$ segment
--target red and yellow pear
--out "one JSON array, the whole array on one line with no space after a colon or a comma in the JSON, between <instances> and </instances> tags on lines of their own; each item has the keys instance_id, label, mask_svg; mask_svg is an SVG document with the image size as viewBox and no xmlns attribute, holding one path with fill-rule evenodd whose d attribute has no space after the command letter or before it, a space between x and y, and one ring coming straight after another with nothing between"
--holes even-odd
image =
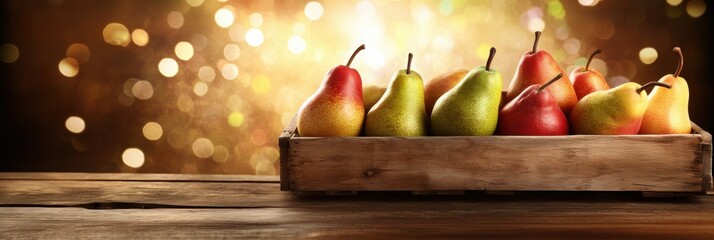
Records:
<instances>
[{"instance_id":1,"label":"red and yellow pear","mask_svg":"<svg viewBox=\"0 0 714 240\"><path fill-rule=\"evenodd\" d=\"M426 84L424 88L424 92L426 112L429 117L437 100L445 93L451 89L459 83L469 71L464 69L455 71L443 74L438 76L434 78Z\"/></svg>"},{"instance_id":2,"label":"red and yellow pear","mask_svg":"<svg viewBox=\"0 0 714 240\"><path fill-rule=\"evenodd\" d=\"M542 32L535 32L535 39L532 50L523 55L517 67L513 78L510 83L508 91L506 95L506 102L509 102L518 96L524 90L528 87L534 84L544 84L550 80L554 76L558 74L563 74L565 73L555 61L550 54L542 50L537 50L538 43ZM570 80L564 75L562 81L558 81L553 84L547 90L552 94L559 106L567 116L578 101L577 97Z\"/></svg>"},{"instance_id":3,"label":"red and yellow pear","mask_svg":"<svg viewBox=\"0 0 714 240\"><path fill-rule=\"evenodd\" d=\"M679 55L680 60L677 68L674 74L668 74L662 77L659 82L671 85L670 89L655 87L648 96L648 100L649 104L643 118L641 127L639 133L644 134L687 134L691 133L691 124L688 109L689 92L686 80L680 75L683 65L683 55L679 47L676 47L672 50Z\"/></svg>"},{"instance_id":4,"label":"red and yellow pear","mask_svg":"<svg viewBox=\"0 0 714 240\"><path fill-rule=\"evenodd\" d=\"M498 118L498 125L496 133L499 135L538 135L542 136L549 135L567 135L569 132L569 125L567 117L558 106L551 93L544 91L551 85L562 78L563 74L559 74L544 85L535 84L528 87L518 96L513 100L507 103L500 111Z\"/></svg>"},{"instance_id":5,"label":"red and yellow pear","mask_svg":"<svg viewBox=\"0 0 714 240\"><path fill-rule=\"evenodd\" d=\"M335 67L328 72L318 90L302 104L298 112L297 119L297 128L300 136L330 137L359 136L365 115L364 110L362 90L362 81L359 73L350 66L358 52L365 49L365 45L361 45L354 52L346 65L340 65Z\"/></svg>"},{"instance_id":6,"label":"red and yellow pear","mask_svg":"<svg viewBox=\"0 0 714 240\"><path fill-rule=\"evenodd\" d=\"M610 87L601 73L597 69L590 68L590 64L595 55L600 54L601 50L597 48L590 56L585 66L577 67L571 72L570 77L573 82L573 87L577 96L578 100L582 99L586 95L596 91L598 91L610 89Z\"/></svg>"}]
</instances>

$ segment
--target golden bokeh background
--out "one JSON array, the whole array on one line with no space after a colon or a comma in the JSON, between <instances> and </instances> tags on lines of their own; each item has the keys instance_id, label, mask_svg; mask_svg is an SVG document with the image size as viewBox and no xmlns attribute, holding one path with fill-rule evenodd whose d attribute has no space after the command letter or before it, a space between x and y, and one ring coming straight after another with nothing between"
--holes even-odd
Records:
<instances>
[{"instance_id":1,"label":"golden bokeh background","mask_svg":"<svg viewBox=\"0 0 714 240\"><path fill-rule=\"evenodd\" d=\"M656 80L676 69L677 56L671 52L672 47L681 46L685 54L684 76L690 83L692 120L709 129L711 118L706 115L706 98L711 89L708 70L711 53L709 32L710 6L704 0L640 0L636 1L596 0L561 1L557 0L467 0L249 1L194 0L155 1L119 0L94 1L87 0L6 0L2 3L2 35L0 39L0 67L2 71L3 135L9 143L3 143L1 171L55 171L221 173L271 175L279 173L277 137L292 118L303 101L314 92L329 69L345 62L356 46L363 43L368 47L355 60L352 66L360 72L364 85L385 85L395 71L405 67L407 52L415 55L412 67L428 80L443 73L459 69L468 69L484 64L491 46L499 49L492 66L504 74L504 90L513 75L520 56L531 48L534 31L544 31L539 48L550 52L568 73L576 66L584 65L587 56L598 47L604 51L592 63L613 86L629 81L642 83Z\"/></svg>"}]
</instances>

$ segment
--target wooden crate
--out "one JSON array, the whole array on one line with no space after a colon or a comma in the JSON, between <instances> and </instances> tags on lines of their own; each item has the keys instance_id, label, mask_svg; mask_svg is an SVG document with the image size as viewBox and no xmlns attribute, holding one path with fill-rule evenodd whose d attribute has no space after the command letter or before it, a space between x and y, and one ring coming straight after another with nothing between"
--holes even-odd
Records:
<instances>
[{"instance_id":1,"label":"wooden crate","mask_svg":"<svg viewBox=\"0 0 714 240\"><path fill-rule=\"evenodd\" d=\"M693 134L600 136L596 135L541 136L417 137L300 137L296 129L296 120L294 118L279 138L281 160L281 190L288 191L352 192L359 191L411 191L415 193L432 192L460 192L470 190L481 190L498 193L516 191L637 191L653 196L661 194L704 194L712 189L712 154L711 135L693 123Z\"/></svg>"}]
</instances>

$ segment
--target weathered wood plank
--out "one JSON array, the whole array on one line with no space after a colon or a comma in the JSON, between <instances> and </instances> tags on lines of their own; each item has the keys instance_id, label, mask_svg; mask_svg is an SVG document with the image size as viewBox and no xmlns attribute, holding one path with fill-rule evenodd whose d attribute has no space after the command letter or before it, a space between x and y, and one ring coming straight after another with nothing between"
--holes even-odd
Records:
<instances>
[{"instance_id":1,"label":"weathered wood plank","mask_svg":"<svg viewBox=\"0 0 714 240\"><path fill-rule=\"evenodd\" d=\"M641 191L702 192L702 182L704 154L701 149L702 135L692 134L652 135L596 136L579 135L548 137L510 136L468 137L428 137L406 138L376 137L344 138L325 138L291 137L287 163L291 190L304 191L417 190L499 190L507 191L534 190Z\"/></svg>"},{"instance_id":2,"label":"weathered wood plank","mask_svg":"<svg viewBox=\"0 0 714 240\"><path fill-rule=\"evenodd\" d=\"M714 184L712 174L712 137L710 133L704 130L696 124L692 122L692 130L693 132L702 136L701 150L703 155L704 163L703 167L704 171L702 174L703 182L702 186L704 191L709 191L714 190Z\"/></svg>"},{"instance_id":3,"label":"weathered wood plank","mask_svg":"<svg viewBox=\"0 0 714 240\"><path fill-rule=\"evenodd\" d=\"M94 180L109 181L113 180L120 181L180 181L187 182L191 181L206 182L279 182L279 176L236 175L218 174L156 174L144 173L140 174L132 173L89 173L67 172L0 172L0 180Z\"/></svg>"},{"instance_id":4,"label":"weathered wood plank","mask_svg":"<svg viewBox=\"0 0 714 240\"><path fill-rule=\"evenodd\" d=\"M281 182L280 189L286 191L290 189L289 184L289 173L287 165L287 157L289 153L290 139L294 136L297 131L297 115L296 113L290 122L283 131L279 137L280 157L280 174Z\"/></svg>"},{"instance_id":5,"label":"weathered wood plank","mask_svg":"<svg viewBox=\"0 0 714 240\"><path fill-rule=\"evenodd\" d=\"M499 237L511 239L711 239L714 235L714 220L708 212L691 211L684 214L676 211L680 204L656 204L651 211L633 211L626 206L609 210L590 208L573 210L566 207L519 204L496 205L473 203L471 209L446 204L434 205L430 208L419 207L370 204L364 207L353 205L347 207L336 205L323 206L319 204L310 207L294 208L195 209L139 209L91 210L72 208L0 208L3 226L0 230L0 238L53 238L57 237L86 238L116 237L123 238L166 238L173 237L196 238L219 237L260 238L301 238L314 237L334 239L395 238L466 238Z\"/></svg>"}]
</instances>

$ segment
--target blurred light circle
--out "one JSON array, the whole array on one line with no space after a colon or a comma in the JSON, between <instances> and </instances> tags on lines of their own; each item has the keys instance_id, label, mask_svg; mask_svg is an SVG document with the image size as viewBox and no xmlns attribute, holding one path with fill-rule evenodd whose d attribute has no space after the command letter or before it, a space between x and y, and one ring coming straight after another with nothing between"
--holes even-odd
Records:
<instances>
[{"instance_id":1,"label":"blurred light circle","mask_svg":"<svg viewBox=\"0 0 714 240\"><path fill-rule=\"evenodd\" d=\"M221 8L223 9L220 9L216 12L214 17L216 22L219 27L223 28L227 28L231 26L233 24L234 20L234 16L231 10L225 8Z\"/></svg>"},{"instance_id":2,"label":"blurred light circle","mask_svg":"<svg viewBox=\"0 0 714 240\"><path fill-rule=\"evenodd\" d=\"M174 29L178 29L182 27L184 23L184 19L183 14L177 11L171 11L167 16L167 22L170 27Z\"/></svg>"},{"instance_id":3,"label":"blurred light circle","mask_svg":"<svg viewBox=\"0 0 714 240\"><path fill-rule=\"evenodd\" d=\"M130 34L127 28L123 25L119 23L110 23L105 26L102 32L103 38L105 42L112 45L123 46L127 46L131 40Z\"/></svg>"},{"instance_id":4,"label":"blurred light circle","mask_svg":"<svg viewBox=\"0 0 714 240\"><path fill-rule=\"evenodd\" d=\"M218 163L222 163L226 161L229 158L230 154L229 150L224 146L220 145L216 145L214 149L214 153L212 155L213 160Z\"/></svg>"},{"instance_id":5,"label":"blurred light circle","mask_svg":"<svg viewBox=\"0 0 714 240\"><path fill-rule=\"evenodd\" d=\"M251 26L256 28L260 27L263 23L263 16L259 13L252 13L249 17L249 22Z\"/></svg>"},{"instance_id":6,"label":"blurred light circle","mask_svg":"<svg viewBox=\"0 0 714 240\"><path fill-rule=\"evenodd\" d=\"M300 22L297 22L293 24L293 29L292 27L293 32L295 35L299 35L301 36L305 34L306 30L306 25Z\"/></svg>"},{"instance_id":7,"label":"blurred light circle","mask_svg":"<svg viewBox=\"0 0 714 240\"><path fill-rule=\"evenodd\" d=\"M432 13L430 9L426 6L422 5L418 5L415 9L412 10L412 16L415 21L422 24L427 22L431 19Z\"/></svg>"},{"instance_id":8,"label":"blurred light circle","mask_svg":"<svg viewBox=\"0 0 714 240\"><path fill-rule=\"evenodd\" d=\"M306 43L304 39L302 37L298 36L292 36L288 41L288 48L291 53L296 54L301 54L306 48Z\"/></svg>"},{"instance_id":9,"label":"blurred light circle","mask_svg":"<svg viewBox=\"0 0 714 240\"><path fill-rule=\"evenodd\" d=\"M5 63L12 63L16 61L19 57L19 50L17 46L13 44L7 43L0 45L0 61L4 62Z\"/></svg>"},{"instance_id":10,"label":"blurred light circle","mask_svg":"<svg viewBox=\"0 0 714 240\"><path fill-rule=\"evenodd\" d=\"M253 80L251 83L251 86L253 90L256 94L264 94L270 91L271 87L271 83L269 79L264 75L257 75Z\"/></svg>"},{"instance_id":11,"label":"blurred light circle","mask_svg":"<svg viewBox=\"0 0 714 240\"><path fill-rule=\"evenodd\" d=\"M198 138L193 142L192 147L193 154L200 158L206 158L211 157L211 156L214 152L214 146L212 142L209 139L205 138Z\"/></svg>"},{"instance_id":12,"label":"blurred light circle","mask_svg":"<svg viewBox=\"0 0 714 240\"><path fill-rule=\"evenodd\" d=\"M236 44L231 43L231 44L226 44L223 50L224 58L229 61L233 61L237 60L240 56L241 50L240 52L240 47Z\"/></svg>"},{"instance_id":13,"label":"blurred light circle","mask_svg":"<svg viewBox=\"0 0 714 240\"><path fill-rule=\"evenodd\" d=\"M251 46L256 47L260 46L263 42L264 40L264 36L262 31L256 28L253 28L246 32L245 37L247 43Z\"/></svg>"},{"instance_id":14,"label":"blurred light circle","mask_svg":"<svg viewBox=\"0 0 714 240\"><path fill-rule=\"evenodd\" d=\"M532 18L530 19L529 19L527 24L527 28L530 32L543 31L545 28L545 22L540 18Z\"/></svg>"},{"instance_id":15,"label":"blurred light circle","mask_svg":"<svg viewBox=\"0 0 714 240\"><path fill-rule=\"evenodd\" d=\"M132 88L132 92L133 96L137 98L142 100L146 100L150 99L153 95L154 92L151 83L145 80L139 80L134 84Z\"/></svg>"},{"instance_id":16,"label":"blurred light circle","mask_svg":"<svg viewBox=\"0 0 714 240\"><path fill-rule=\"evenodd\" d=\"M227 80L233 80L237 77L239 73L239 69L238 68L235 64L229 63L223 65L221 73L222 73L223 78L224 78Z\"/></svg>"},{"instance_id":17,"label":"blurred light circle","mask_svg":"<svg viewBox=\"0 0 714 240\"><path fill-rule=\"evenodd\" d=\"M204 82L198 82L194 84L193 89L194 94L195 94L198 96L204 96L208 91L208 85Z\"/></svg>"},{"instance_id":18,"label":"blurred light circle","mask_svg":"<svg viewBox=\"0 0 714 240\"><path fill-rule=\"evenodd\" d=\"M212 82L214 79L216 75L216 74L213 68L209 66L204 66L199 69L198 76L201 81L208 82Z\"/></svg>"},{"instance_id":19,"label":"blurred light circle","mask_svg":"<svg viewBox=\"0 0 714 240\"><path fill-rule=\"evenodd\" d=\"M207 45L208 43L208 39L202 34L196 34L192 36L191 43L195 51L200 51L204 49Z\"/></svg>"},{"instance_id":20,"label":"blurred light circle","mask_svg":"<svg viewBox=\"0 0 714 240\"><path fill-rule=\"evenodd\" d=\"M85 122L82 118L75 116L71 116L65 120L65 128L66 126L67 130L73 133L80 133L84 131L86 126Z\"/></svg>"},{"instance_id":21,"label":"blurred light circle","mask_svg":"<svg viewBox=\"0 0 714 240\"><path fill-rule=\"evenodd\" d=\"M191 6L193 7L197 7L203 4L204 0L186 0L186 3Z\"/></svg>"},{"instance_id":22,"label":"blurred light circle","mask_svg":"<svg viewBox=\"0 0 714 240\"><path fill-rule=\"evenodd\" d=\"M145 46L149 41L149 36L147 32L145 30L141 29L136 29L131 33L132 40L136 46Z\"/></svg>"},{"instance_id":23,"label":"blurred light circle","mask_svg":"<svg viewBox=\"0 0 714 240\"><path fill-rule=\"evenodd\" d=\"M142 132L145 138L149 140L154 141L160 139L163 134L163 130L160 124L159 124L155 122L147 122L142 129Z\"/></svg>"},{"instance_id":24,"label":"blurred light circle","mask_svg":"<svg viewBox=\"0 0 714 240\"><path fill-rule=\"evenodd\" d=\"M324 10L322 5L318 2L313 1L308 3L307 3L304 9L304 12L306 16L309 20L317 20L321 18Z\"/></svg>"},{"instance_id":25,"label":"blurred light circle","mask_svg":"<svg viewBox=\"0 0 714 240\"><path fill-rule=\"evenodd\" d=\"M80 64L82 64L88 61L90 57L90 52L89 48L85 45L81 43L75 43L71 45L70 45L66 51L66 56L75 59Z\"/></svg>"},{"instance_id":26,"label":"blurred light circle","mask_svg":"<svg viewBox=\"0 0 714 240\"><path fill-rule=\"evenodd\" d=\"M615 87L631 81L629 79L623 76L614 76L608 81L607 81L609 86L614 87Z\"/></svg>"},{"instance_id":27,"label":"blurred light circle","mask_svg":"<svg viewBox=\"0 0 714 240\"><path fill-rule=\"evenodd\" d=\"M74 59L70 57L62 59L59 63L58 68L60 72L63 76L69 77L73 77L77 75L79 70L79 66L78 62Z\"/></svg>"},{"instance_id":28,"label":"blurred light circle","mask_svg":"<svg viewBox=\"0 0 714 240\"><path fill-rule=\"evenodd\" d=\"M239 127L243 124L244 120L244 115L240 112L232 112L228 117L228 122L229 126L234 127Z\"/></svg>"},{"instance_id":29,"label":"blurred light circle","mask_svg":"<svg viewBox=\"0 0 714 240\"><path fill-rule=\"evenodd\" d=\"M168 77L172 77L176 76L179 70L179 68L178 64L175 59L169 58L164 58L159 62L158 67L160 72L163 76Z\"/></svg>"},{"instance_id":30,"label":"blurred light circle","mask_svg":"<svg viewBox=\"0 0 714 240\"><path fill-rule=\"evenodd\" d=\"M177 57L182 60L186 61L192 58L194 54L194 50L192 45L191 44L191 43L184 41L180 41L182 42L177 43L174 50Z\"/></svg>"},{"instance_id":31,"label":"blurred light circle","mask_svg":"<svg viewBox=\"0 0 714 240\"><path fill-rule=\"evenodd\" d=\"M682 3L682 0L666 0L667 3L672 6L677 6Z\"/></svg>"},{"instance_id":32,"label":"blurred light circle","mask_svg":"<svg viewBox=\"0 0 714 240\"><path fill-rule=\"evenodd\" d=\"M579 51L581 47L581 44L579 40L578 39L570 38L565 40L563 47L568 54L578 54Z\"/></svg>"},{"instance_id":33,"label":"blurred light circle","mask_svg":"<svg viewBox=\"0 0 714 240\"><path fill-rule=\"evenodd\" d=\"M606 62L601 59L597 58L593 58L592 62L591 60L590 68L593 68L598 70L603 76L607 76L608 72L608 68Z\"/></svg>"},{"instance_id":34,"label":"blurred light circle","mask_svg":"<svg viewBox=\"0 0 714 240\"><path fill-rule=\"evenodd\" d=\"M180 94L177 100L176 105L177 103L177 108L182 112L188 112L192 110L194 106L193 100L188 95L184 94Z\"/></svg>"},{"instance_id":35,"label":"blurred light circle","mask_svg":"<svg viewBox=\"0 0 714 240\"><path fill-rule=\"evenodd\" d=\"M123 163L128 166L132 168L138 168L144 165L145 159L144 153L139 149L137 148L128 148L123 152L122 157Z\"/></svg>"},{"instance_id":36,"label":"blurred light circle","mask_svg":"<svg viewBox=\"0 0 714 240\"><path fill-rule=\"evenodd\" d=\"M650 47L648 47L641 49L639 52L639 57L642 63L643 62L645 64L650 64L654 62L655 62L658 57L658 53L657 52L654 48Z\"/></svg>"},{"instance_id":37,"label":"blurred light circle","mask_svg":"<svg viewBox=\"0 0 714 240\"><path fill-rule=\"evenodd\" d=\"M706 4L704 1L700 0L692 0L688 2L686 6L686 10L687 14L693 18L697 18L701 16L705 13L706 9Z\"/></svg>"},{"instance_id":38,"label":"blurred light circle","mask_svg":"<svg viewBox=\"0 0 714 240\"><path fill-rule=\"evenodd\" d=\"M372 2L367 0L359 1L356 5L356 9L357 17L367 19L373 18L376 14L375 6Z\"/></svg>"},{"instance_id":39,"label":"blurred light circle","mask_svg":"<svg viewBox=\"0 0 714 240\"><path fill-rule=\"evenodd\" d=\"M583 6L587 6L589 7L597 5L600 0L578 0L579 4L581 4Z\"/></svg>"}]
</instances>

